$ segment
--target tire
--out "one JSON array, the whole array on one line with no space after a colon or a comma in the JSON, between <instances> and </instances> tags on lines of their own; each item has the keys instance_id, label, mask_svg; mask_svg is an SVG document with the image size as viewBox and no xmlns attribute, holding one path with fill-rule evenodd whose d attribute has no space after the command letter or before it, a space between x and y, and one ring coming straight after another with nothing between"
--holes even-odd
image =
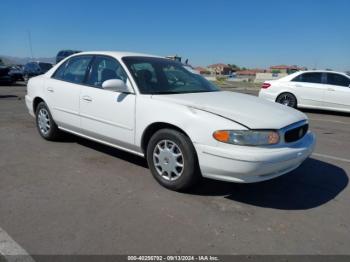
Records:
<instances>
[{"instance_id":1,"label":"tire","mask_svg":"<svg viewBox=\"0 0 350 262\"><path fill-rule=\"evenodd\" d=\"M178 131L171 129L161 129L152 136L148 144L146 154L149 167L153 176L162 186L175 191L185 191L194 185L201 178L195 149L190 139L184 134Z\"/></svg>"},{"instance_id":2,"label":"tire","mask_svg":"<svg viewBox=\"0 0 350 262\"><path fill-rule=\"evenodd\" d=\"M276 102L293 108L297 108L297 100L295 96L291 93L286 93L288 92L280 94L277 98L276 101Z\"/></svg>"},{"instance_id":3,"label":"tire","mask_svg":"<svg viewBox=\"0 0 350 262\"><path fill-rule=\"evenodd\" d=\"M36 124L39 134L45 139L51 141L57 140L60 136L60 132L56 124L53 119L51 114L45 102L40 102L37 107L36 110Z\"/></svg>"}]
</instances>

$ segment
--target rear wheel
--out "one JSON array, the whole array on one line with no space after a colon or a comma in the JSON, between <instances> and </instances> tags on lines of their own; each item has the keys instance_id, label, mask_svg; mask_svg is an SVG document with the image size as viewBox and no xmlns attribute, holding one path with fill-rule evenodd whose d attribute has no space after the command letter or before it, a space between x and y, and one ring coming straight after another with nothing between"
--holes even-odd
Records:
<instances>
[{"instance_id":1,"label":"rear wheel","mask_svg":"<svg viewBox=\"0 0 350 262\"><path fill-rule=\"evenodd\" d=\"M149 167L154 177L160 184L169 189L177 191L182 191L188 189L196 183L200 177L199 167L195 150L191 140L184 134L178 131L171 129L163 129L156 132L151 138L147 147L147 159Z\"/></svg>"},{"instance_id":2,"label":"rear wheel","mask_svg":"<svg viewBox=\"0 0 350 262\"><path fill-rule=\"evenodd\" d=\"M282 93L277 97L276 102L293 108L297 108L297 100L295 96L293 94L289 93Z\"/></svg>"},{"instance_id":3,"label":"rear wheel","mask_svg":"<svg viewBox=\"0 0 350 262\"><path fill-rule=\"evenodd\" d=\"M60 132L56 124L53 119L49 110L47 106L44 102L40 102L37 107L36 110L36 123L39 133L44 139L49 140L55 140L59 137L60 133Z\"/></svg>"}]
</instances>

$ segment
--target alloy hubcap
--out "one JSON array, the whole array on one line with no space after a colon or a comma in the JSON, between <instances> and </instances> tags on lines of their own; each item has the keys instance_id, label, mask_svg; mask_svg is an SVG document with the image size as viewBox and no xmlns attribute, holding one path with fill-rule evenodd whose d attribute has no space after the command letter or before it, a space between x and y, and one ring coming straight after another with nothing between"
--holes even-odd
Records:
<instances>
[{"instance_id":1,"label":"alloy hubcap","mask_svg":"<svg viewBox=\"0 0 350 262\"><path fill-rule=\"evenodd\" d=\"M287 106L291 106L291 108L294 104L294 102L292 98L287 95L285 95L280 99L280 103Z\"/></svg>"},{"instance_id":2,"label":"alloy hubcap","mask_svg":"<svg viewBox=\"0 0 350 262\"><path fill-rule=\"evenodd\" d=\"M50 120L48 111L44 108L42 108L39 110L38 117L38 124L40 131L43 135L47 135L49 133L50 129Z\"/></svg>"},{"instance_id":3,"label":"alloy hubcap","mask_svg":"<svg viewBox=\"0 0 350 262\"><path fill-rule=\"evenodd\" d=\"M172 141L168 140L160 140L155 147L153 154L153 162L158 174L163 178L170 181L173 181L177 179L182 175L184 168L184 159L183 154L181 150L177 144Z\"/></svg>"}]
</instances>

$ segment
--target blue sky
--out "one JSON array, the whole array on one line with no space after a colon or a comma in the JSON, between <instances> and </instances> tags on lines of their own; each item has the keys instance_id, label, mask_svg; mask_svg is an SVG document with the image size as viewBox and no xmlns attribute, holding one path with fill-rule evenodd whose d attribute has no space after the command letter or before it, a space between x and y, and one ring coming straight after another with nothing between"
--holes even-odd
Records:
<instances>
[{"instance_id":1,"label":"blue sky","mask_svg":"<svg viewBox=\"0 0 350 262\"><path fill-rule=\"evenodd\" d=\"M331 0L318 1L306 0L272 1L194 0L178 0L168 1L148 0L108 1L104 0L82 1L75 0L45 1L6 1L1 1L0 30L0 54L15 56L30 56L28 40L28 30L31 31L34 57L53 57L61 49L98 50L122 50L143 52L161 55L178 54L190 60L193 65L206 65L218 62L232 63L249 67L265 67L276 64L293 64L304 65L310 68L331 68L339 70L350 70L350 0Z\"/></svg>"}]
</instances>

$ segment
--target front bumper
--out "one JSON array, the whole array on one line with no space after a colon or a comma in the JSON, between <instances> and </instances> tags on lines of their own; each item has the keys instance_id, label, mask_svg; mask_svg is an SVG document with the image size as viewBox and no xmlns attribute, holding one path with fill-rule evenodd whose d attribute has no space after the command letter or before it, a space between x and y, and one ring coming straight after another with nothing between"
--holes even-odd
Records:
<instances>
[{"instance_id":1,"label":"front bumper","mask_svg":"<svg viewBox=\"0 0 350 262\"><path fill-rule=\"evenodd\" d=\"M249 183L258 182L274 178L289 172L297 168L313 151L315 144L315 136L312 132L308 132L302 139L290 145L286 144L285 147L265 148L258 147L238 146L233 145L225 148L195 144L201 170L203 177L219 180L241 183Z\"/></svg>"}]
</instances>

